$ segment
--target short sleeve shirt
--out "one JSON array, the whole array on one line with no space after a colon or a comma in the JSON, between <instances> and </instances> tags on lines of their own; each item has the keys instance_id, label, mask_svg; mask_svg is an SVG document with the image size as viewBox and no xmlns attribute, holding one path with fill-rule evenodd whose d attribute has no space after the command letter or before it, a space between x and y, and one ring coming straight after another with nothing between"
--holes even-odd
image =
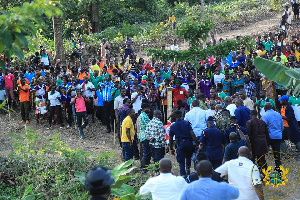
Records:
<instances>
[{"instance_id":1,"label":"short sleeve shirt","mask_svg":"<svg viewBox=\"0 0 300 200\"><path fill-rule=\"evenodd\" d=\"M51 92L48 92L48 99L50 102L50 106L54 106L61 105L60 101L56 98L59 97L61 97L60 93L56 91L55 90L54 94L51 94Z\"/></svg>"},{"instance_id":2,"label":"short sleeve shirt","mask_svg":"<svg viewBox=\"0 0 300 200\"><path fill-rule=\"evenodd\" d=\"M189 122L185 120L178 120L178 121L171 125L170 130L169 136L173 138L174 134L176 139L188 139L192 140L191 134L190 133L192 130L192 128Z\"/></svg>"},{"instance_id":3,"label":"short sleeve shirt","mask_svg":"<svg viewBox=\"0 0 300 200\"><path fill-rule=\"evenodd\" d=\"M123 120L122 125L122 129L121 142L130 142L128 137L127 136L126 129L129 128L130 130L130 134L132 142L133 141L135 133L134 128L133 122L131 117L129 116L128 116Z\"/></svg>"},{"instance_id":4,"label":"short sleeve shirt","mask_svg":"<svg viewBox=\"0 0 300 200\"><path fill-rule=\"evenodd\" d=\"M76 112L84 112L86 111L85 100L83 97L80 97L76 99L74 98L71 100L75 99L75 106Z\"/></svg>"},{"instance_id":5,"label":"short sleeve shirt","mask_svg":"<svg viewBox=\"0 0 300 200\"><path fill-rule=\"evenodd\" d=\"M9 75L5 75L4 74L3 79L5 82L5 88L13 88L13 82L15 78L13 74L7 74Z\"/></svg>"},{"instance_id":6,"label":"short sleeve shirt","mask_svg":"<svg viewBox=\"0 0 300 200\"><path fill-rule=\"evenodd\" d=\"M180 100L182 100L184 103L185 99L186 94L187 96L187 91L183 88L177 89L179 88L173 88L172 90L174 101L174 107L178 107L177 101Z\"/></svg>"},{"instance_id":7,"label":"short sleeve shirt","mask_svg":"<svg viewBox=\"0 0 300 200\"><path fill-rule=\"evenodd\" d=\"M23 89L23 90L20 90L19 98L20 102L30 101L29 100L30 93L29 89L30 89L29 85L23 85L25 86L20 85L22 86L18 86ZM27 92L23 91L24 90L26 89L28 89L28 90Z\"/></svg>"}]
</instances>

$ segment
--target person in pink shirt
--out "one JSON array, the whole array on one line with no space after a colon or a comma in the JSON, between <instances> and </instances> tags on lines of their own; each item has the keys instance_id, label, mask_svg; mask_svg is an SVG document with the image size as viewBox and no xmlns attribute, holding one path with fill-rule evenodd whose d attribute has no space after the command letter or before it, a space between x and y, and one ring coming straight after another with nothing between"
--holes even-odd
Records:
<instances>
[{"instance_id":1,"label":"person in pink shirt","mask_svg":"<svg viewBox=\"0 0 300 200\"><path fill-rule=\"evenodd\" d=\"M77 94L74 99L72 97L70 105L75 104L75 108L77 120L77 125L80 133L81 139L84 139L84 134L83 130L88 124L88 116L85 103L86 101L89 102L90 102L90 100L84 96L82 96L82 92L81 89L76 89L76 94ZM82 120L84 120L84 124L82 126Z\"/></svg>"},{"instance_id":2,"label":"person in pink shirt","mask_svg":"<svg viewBox=\"0 0 300 200\"><path fill-rule=\"evenodd\" d=\"M15 105L14 88L14 79L15 79L14 75L10 73L9 69L5 70L5 76L4 74L3 79L5 84L5 88L6 96L7 99L12 101L12 105ZM11 105L9 101L8 100L9 104L10 105Z\"/></svg>"}]
</instances>

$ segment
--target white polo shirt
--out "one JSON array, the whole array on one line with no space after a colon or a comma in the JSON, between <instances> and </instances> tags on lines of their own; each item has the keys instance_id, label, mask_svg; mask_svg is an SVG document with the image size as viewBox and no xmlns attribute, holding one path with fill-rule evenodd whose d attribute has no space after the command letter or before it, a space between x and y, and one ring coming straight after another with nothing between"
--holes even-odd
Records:
<instances>
[{"instance_id":1,"label":"white polo shirt","mask_svg":"<svg viewBox=\"0 0 300 200\"><path fill-rule=\"evenodd\" d=\"M261 184L260 174L258 169L256 165L254 165L252 161L245 157L240 156L236 159L232 160L226 162L215 170L216 172L221 173L221 176L226 175L228 175L228 180L229 184L235 186L239 189L240 195L238 199L239 200L259 200L259 199L255 191L255 189L254 185L258 185Z\"/></svg>"},{"instance_id":2,"label":"white polo shirt","mask_svg":"<svg viewBox=\"0 0 300 200\"><path fill-rule=\"evenodd\" d=\"M188 185L184 178L180 176L175 176L170 173L160 173L160 175L149 179L140 189L140 194L143 195L150 193L152 194L152 196L153 200L179 200L181 196L182 193Z\"/></svg>"}]
</instances>

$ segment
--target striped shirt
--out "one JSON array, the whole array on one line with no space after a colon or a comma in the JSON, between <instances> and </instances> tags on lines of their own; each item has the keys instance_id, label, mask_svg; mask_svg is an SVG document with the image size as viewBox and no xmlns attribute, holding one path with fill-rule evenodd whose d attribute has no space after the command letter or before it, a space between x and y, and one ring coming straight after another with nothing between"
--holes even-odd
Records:
<instances>
[{"instance_id":1,"label":"striped shirt","mask_svg":"<svg viewBox=\"0 0 300 200\"><path fill-rule=\"evenodd\" d=\"M103 83L100 85L102 89L103 95L103 101L109 101L113 100L112 97L112 93L114 88L114 84L111 82L106 82L108 83Z\"/></svg>"}]
</instances>

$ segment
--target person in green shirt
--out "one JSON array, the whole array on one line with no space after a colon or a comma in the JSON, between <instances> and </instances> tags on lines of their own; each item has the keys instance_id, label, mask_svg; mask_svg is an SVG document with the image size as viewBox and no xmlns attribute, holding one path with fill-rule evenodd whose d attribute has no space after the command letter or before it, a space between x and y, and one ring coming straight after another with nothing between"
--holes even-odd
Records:
<instances>
[{"instance_id":1,"label":"person in green shirt","mask_svg":"<svg viewBox=\"0 0 300 200\"><path fill-rule=\"evenodd\" d=\"M163 66L163 71L162 69L161 74L164 80L165 79L170 79L170 75L172 74L172 71L168 69L167 65L165 63Z\"/></svg>"},{"instance_id":2,"label":"person in green shirt","mask_svg":"<svg viewBox=\"0 0 300 200\"><path fill-rule=\"evenodd\" d=\"M263 46L264 44L265 50L268 50L266 51L270 52L272 47L273 47L273 43L269 40L268 41L268 36L265 36L265 41L262 42Z\"/></svg>"},{"instance_id":3,"label":"person in green shirt","mask_svg":"<svg viewBox=\"0 0 300 200\"><path fill-rule=\"evenodd\" d=\"M257 109L257 107L260 112L260 116L262 116L265 114L264 105L267 103L265 102L269 102L271 103L273 107L275 107L275 103L274 100L270 99L271 98L266 97L266 90L261 90L260 93L260 98L261 96L260 100L257 100L254 105L254 109Z\"/></svg>"},{"instance_id":4,"label":"person in green shirt","mask_svg":"<svg viewBox=\"0 0 300 200\"><path fill-rule=\"evenodd\" d=\"M106 76L107 77L112 76L108 73L107 72L107 67L103 67L102 72L101 78L101 82L104 82Z\"/></svg>"},{"instance_id":5,"label":"person in green shirt","mask_svg":"<svg viewBox=\"0 0 300 200\"><path fill-rule=\"evenodd\" d=\"M191 104L194 100L198 100L199 102L199 107L204 110L207 110L207 108L205 104L205 96L206 98L205 94L201 93L199 89L197 89L194 91L194 95L193 97L188 99L187 104L190 105L190 109L192 109L192 105Z\"/></svg>"},{"instance_id":6,"label":"person in green shirt","mask_svg":"<svg viewBox=\"0 0 300 200\"><path fill-rule=\"evenodd\" d=\"M294 96L290 96L289 99L288 103L292 106L299 105L300 105L300 100L299 96L298 98Z\"/></svg>"},{"instance_id":7,"label":"person in green shirt","mask_svg":"<svg viewBox=\"0 0 300 200\"><path fill-rule=\"evenodd\" d=\"M90 79L93 84L95 88L95 90L96 90L100 89L98 87L98 83L101 82L101 77L99 76L99 72L100 71L96 70L92 73L90 73L90 77L92 77Z\"/></svg>"},{"instance_id":8,"label":"person in green shirt","mask_svg":"<svg viewBox=\"0 0 300 200\"><path fill-rule=\"evenodd\" d=\"M222 89L223 89L223 87L222 83L218 83L217 86L217 91L218 97L220 97L223 101L227 95L224 93Z\"/></svg>"},{"instance_id":9,"label":"person in green shirt","mask_svg":"<svg viewBox=\"0 0 300 200\"><path fill-rule=\"evenodd\" d=\"M121 85L117 80L114 84L114 88L112 90L112 95L115 101L115 98L119 96L120 95Z\"/></svg>"}]
</instances>

